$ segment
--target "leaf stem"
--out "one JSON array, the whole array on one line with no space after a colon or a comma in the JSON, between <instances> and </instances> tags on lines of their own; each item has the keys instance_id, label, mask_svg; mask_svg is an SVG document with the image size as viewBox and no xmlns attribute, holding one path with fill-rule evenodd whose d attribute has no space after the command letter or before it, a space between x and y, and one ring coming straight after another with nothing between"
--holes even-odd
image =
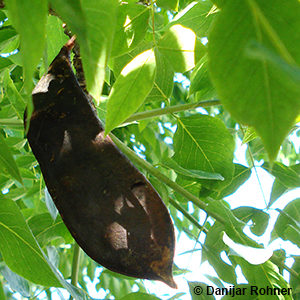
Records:
<instances>
[{"instance_id":1,"label":"leaf stem","mask_svg":"<svg viewBox=\"0 0 300 300\"><path fill-rule=\"evenodd\" d=\"M2 280L0 280L0 299L6 300L7 299L5 294Z\"/></svg>"},{"instance_id":2,"label":"leaf stem","mask_svg":"<svg viewBox=\"0 0 300 300\"><path fill-rule=\"evenodd\" d=\"M80 258L80 254L81 250L79 246L76 242L74 242L73 251L72 271L71 276L71 284L76 287L78 282L79 266ZM74 299L71 295L70 297L70 300Z\"/></svg>"},{"instance_id":3,"label":"leaf stem","mask_svg":"<svg viewBox=\"0 0 300 300\"><path fill-rule=\"evenodd\" d=\"M148 162L140 157L132 150L128 147L116 137L110 133L109 135L118 148L134 163L135 163L155 177L170 187L175 191L179 193L183 196L188 200L192 202L197 206L205 211L211 216L223 224L226 224L226 221L220 216L213 211L208 208L206 203L202 201L197 197L189 192L185 189L170 179L159 171Z\"/></svg>"},{"instance_id":4,"label":"leaf stem","mask_svg":"<svg viewBox=\"0 0 300 300\"><path fill-rule=\"evenodd\" d=\"M207 233L207 231L203 226L199 224L197 220L184 209L181 205L171 198L169 198L169 203L173 206L179 211L192 223L199 229Z\"/></svg>"},{"instance_id":5,"label":"leaf stem","mask_svg":"<svg viewBox=\"0 0 300 300\"><path fill-rule=\"evenodd\" d=\"M144 119L157 117L162 115L174 113L196 108L201 107L206 107L215 105L219 105L221 104L219 100L218 100L212 99L214 100L207 100L194 103L183 104L171 106L163 108L155 109L148 111L139 112L134 114L123 123L127 123Z\"/></svg>"}]
</instances>

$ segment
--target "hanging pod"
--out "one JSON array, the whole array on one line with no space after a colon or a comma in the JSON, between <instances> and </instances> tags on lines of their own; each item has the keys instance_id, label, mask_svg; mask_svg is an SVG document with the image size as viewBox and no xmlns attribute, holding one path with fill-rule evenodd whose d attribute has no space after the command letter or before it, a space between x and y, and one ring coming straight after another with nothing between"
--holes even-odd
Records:
<instances>
[{"instance_id":1,"label":"hanging pod","mask_svg":"<svg viewBox=\"0 0 300 300\"><path fill-rule=\"evenodd\" d=\"M167 209L158 194L149 182L119 150L108 136L104 137L104 128L87 96L81 88L72 70L69 54L73 45L70 41L61 50L49 67L48 73L41 78L33 91L33 104L34 108L31 117L27 137L32 150L40 166L48 190L65 224L80 247L94 260L110 270L133 277L163 281L171 287L176 288L172 275L172 268L175 242L173 225ZM27 123L25 114L25 129Z\"/></svg>"}]
</instances>

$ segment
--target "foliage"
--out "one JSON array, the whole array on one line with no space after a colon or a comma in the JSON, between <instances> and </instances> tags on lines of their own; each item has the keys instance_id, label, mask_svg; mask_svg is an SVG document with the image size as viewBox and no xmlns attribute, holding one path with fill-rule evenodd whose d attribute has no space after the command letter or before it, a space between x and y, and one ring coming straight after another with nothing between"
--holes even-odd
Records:
<instances>
[{"instance_id":1,"label":"foliage","mask_svg":"<svg viewBox=\"0 0 300 300\"><path fill-rule=\"evenodd\" d=\"M298 0L277 1L249 0L197 1L185 0L129 1L105 0L64 1L56 0L22 1L6 0L4 9L0 9L0 89L0 230L0 299L13 299L15 292L24 297L51 298L51 295L71 294L75 299L91 299L87 281L101 280L96 286L106 298L129 299L160 299L146 289L143 281L130 278L105 270L84 254L72 257L76 245L57 212L47 191L39 167L24 136L23 115L26 104L31 105L31 90L68 38L64 33L63 22L67 23L67 29L77 36L88 90L93 97L100 117L106 124L106 130L118 146L146 175L168 206L179 236L184 235L199 242L203 253L195 252L194 258L203 262L208 261L218 276L206 276L217 288L237 284L237 266L241 271L250 286L292 288L295 299L300 293L299 258L294 256L295 262L292 268L286 266L287 253L275 251L271 257L255 239L266 232L272 208L282 195L300 186L299 152L291 138L299 138L299 130L296 124L300 109L299 83L300 79L300 5ZM224 197L233 194L246 181L259 164L275 178L269 201L263 209L245 206L240 198L240 208L232 209ZM300 227L299 223L300 205L299 198L278 209L278 217L271 233L271 240L281 238L299 247ZM241 147L242 140L247 149L247 167L235 160L235 147ZM254 253L258 250L264 251L265 259L254 265L246 253ZM189 282L192 299L198 299L193 291L196 286L206 287L208 282ZM182 298L181 290L169 294L169 299ZM283 269L290 272L290 282L283 278ZM243 233L250 224L251 238ZM184 274L186 270L177 269L175 273ZM242 252L240 245L248 249ZM80 272L76 276L77 264ZM287 295L283 299L292 299Z\"/></svg>"}]
</instances>

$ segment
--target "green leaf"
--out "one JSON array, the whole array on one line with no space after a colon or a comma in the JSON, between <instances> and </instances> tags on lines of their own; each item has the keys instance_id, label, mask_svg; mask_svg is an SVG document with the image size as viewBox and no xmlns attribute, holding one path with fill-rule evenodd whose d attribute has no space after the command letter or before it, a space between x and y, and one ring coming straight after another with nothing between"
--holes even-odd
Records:
<instances>
[{"instance_id":1,"label":"green leaf","mask_svg":"<svg viewBox=\"0 0 300 300\"><path fill-rule=\"evenodd\" d=\"M198 37L207 37L211 24L215 17L215 13L216 11L213 7L212 3L209 1L200 1L198 2L194 1L188 5L184 10L180 11L170 23L171 27L174 24L180 24L193 30Z\"/></svg>"},{"instance_id":2,"label":"green leaf","mask_svg":"<svg viewBox=\"0 0 300 300\"><path fill-rule=\"evenodd\" d=\"M10 59L2 57L0 57L0 72L5 71L5 69L9 67L9 69L12 69L14 67L13 63Z\"/></svg>"},{"instance_id":3,"label":"green leaf","mask_svg":"<svg viewBox=\"0 0 300 300\"><path fill-rule=\"evenodd\" d=\"M179 0L157 0L156 3L159 7L165 8L171 10L177 11L178 10L178 6Z\"/></svg>"},{"instance_id":4,"label":"green leaf","mask_svg":"<svg viewBox=\"0 0 300 300\"><path fill-rule=\"evenodd\" d=\"M45 213L36 215L29 219L28 224L34 235L39 244L43 247L47 243L55 239L63 238L66 244L73 242L73 238L64 224L60 216L54 221L53 220L49 213Z\"/></svg>"},{"instance_id":5,"label":"green leaf","mask_svg":"<svg viewBox=\"0 0 300 300\"><path fill-rule=\"evenodd\" d=\"M186 169L182 167L174 160L167 157L164 157L163 160L162 165L172 169L173 170L177 173L185 176L199 179L218 180L224 180L224 179L220 174L207 172L199 170L192 170Z\"/></svg>"},{"instance_id":6,"label":"green leaf","mask_svg":"<svg viewBox=\"0 0 300 300\"><path fill-rule=\"evenodd\" d=\"M196 282L188 281L189 288L191 297L192 300L198 300L215 299L215 297L211 294L210 293L209 286L205 283L200 282Z\"/></svg>"},{"instance_id":7,"label":"green leaf","mask_svg":"<svg viewBox=\"0 0 300 300\"><path fill-rule=\"evenodd\" d=\"M53 60L59 52L61 48L68 40L68 38L66 34L64 34L63 23L59 18L55 16L49 15L47 20L47 24L46 28L47 38L46 43L47 49L46 66L48 67L49 65Z\"/></svg>"},{"instance_id":8,"label":"green leaf","mask_svg":"<svg viewBox=\"0 0 300 300\"><path fill-rule=\"evenodd\" d=\"M48 5L47 1L41 0L32 1L30 0L24 0L20 1L16 0L7 0L5 3L7 7L9 19L20 35L21 41L21 51L24 70L26 92L30 93L33 85L32 77L36 67L43 53L45 40Z\"/></svg>"},{"instance_id":9,"label":"green leaf","mask_svg":"<svg viewBox=\"0 0 300 300\"><path fill-rule=\"evenodd\" d=\"M44 192L45 194L45 203L50 214L53 220L55 220L58 214L58 211L48 190L46 187Z\"/></svg>"},{"instance_id":10,"label":"green leaf","mask_svg":"<svg viewBox=\"0 0 300 300\"><path fill-rule=\"evenodd\" d=\"M288 167L281 163L277 162L275 162L272 167L268 163L264 163L262 167L269 172L274 176L287 188L293 188L300 187L300 164L296 165L292 168L293 167Z\"/></svg>"},{"instance_id":11,"label":"green leaf","mask_svg":"<svg viewBox=\"0 0 300 300\"><path fill-rule=\"evenodd\" d=\"M211 181L200 181L206 186L211 189L218 189L226 185L231 182L234 170L233 158L234 144L233 138L221 120L205 115L193 115L191 116L178 119L178 127L174 136L174 149L175 153L173 157L176 162L183 168L191 170L200 170L205 172L222 174L220 175L226 179L224 181L212 183Z\"/></svg>"},{"instance_id":12,"label":"green leaf","mask_svg":"<svg viewBox=\"0 0 300 300\"><path fill-rule=\"evenodd\" d=\"M117 21L117 25L111 53L112 57L121 55L134 49L143 39L147 31L148 27L148 21L150 14L150 8L134 3L132 4L123 4L119 6L118 10Z\"/></svg>"},{"instance_id":13,"label":"green leaf","mask_svg":"<svg viewBox=\"0 0 300 300\"><path fill-rule=\"evenodd\" d=\"M147 98L145 102L152 102L150 103L165 101L169 99L171 95L173 90L173 86L174 82L173 83L174 72L172 68L172 67L168 61L159 51L159 49L155 48L156 71L156 73L153 87Z\"/></svg>"},{"instance_id":14,"label":"green leaf","mask_svg":"<svg viewBox=\"0 0 300 300\"><path fill-rule=\"evenodd\" d=\"M275 163L274 166L275 171L272 170L268 165L264 164L263 166L267 171L271 172L272 175L276 177L273 183L272 189L270 197L270 200L268 204L268 208L281 196L288 191L294 188L295 188L299 187L299 183L298 179L300 175L300 164L293 165L288 167L277 163Z\"/></svg>"},{"instance_id":15,"label":"green leaf","mask_svg":"<svg viewBox=\"0 0 300 300\"><path fill-rule=\"evenodd\" d=\"M245 260L254 265L258 265L264 263L269 260L272 256L273 252L270 247L266 248L256 247L251 247L237 243L236 243L232 240L224 233L223 238L224 243L234 252L234 255L237 255L244 258Z\"/></svg>"},{"instance_id":16,"label":"green leaf","mask_svg":"<svg viewBox=\"0 0 300 300\"><path fill-rule=\"evenodd\" d=\"M195 61L196 37L195 33L190 29L179 24L175 24L167 30L163 37L159 40L158 45L159 50L166 58L172 66L175 72L179 72L183 73L191 69L195 66Z\"/></svg>"},{"instance_id":17,"label":"green leaf","mask_svg":"<svg viewBox=\"0 0 300 300\"><path fill-rule=\"evenodd\" d=\"M243 206L244 207L240 207L233 210L234 215L241 220L246 223L248 223L251 219L253 224L251 225L250 230L255 234L259 236L263 234L268 226L269 216L268 214L261 210L253 207L249 207Z\"/></svg>"},{"instance_id":18,"label":"green leaf","mask_svg":"<svg viewBox=\"0 0 300 300\"><path fill-rule=\"evenodd\" d=\"M235 283L236 283L236 278L235 271L233 266L229 265L222 260L220 256L220 253L213 248L210 247L204 244L202 252L203 251L205 255L205 257L208 261L213 267L220 278L222 280L226 282Z\"/></svg>"},{"instance_id":19,"label":"green leaf","mask_svg":"<svg viewBox=\"0 0 300 300\"><path fill-rule=\"evenodd\" d=\"M15 291L21 294L23 297L30 298L31 296L29 283L26 280L10 270L7 266L2 266L4 267L0 268L0 271L8 283L10 288L14 291Z\"/></svg>"},{"instance_id":20,"label":"green leaf","mask_svg":"<svg viewBox=\"0 0 300 300\"><path fill-rule=\"evenodd\" d=\"M17 33L14 29L10 28L1 28L0 33L0 52L3 53L9 53L15 50L19 45L19 37Z\"/></svg>"},{"instance_id":21,"label":"green leaf","mask_svg":"<svg viewBox=\"0 0 300 300\"><path fill-rule=\"evenodd\" d=\"M260 300L278 299L293 300L291 293L287 294L283 296L277 296L275 295L271 296L270 293L267 293L268 288L275 288L286 289L288 292L289 285L282 276L279 272L277 267L272 262L268 261L263 264L259 265L252 265L241 258L235 257L236 262L241 266L244 275L247 280L249 285L254 287L254 289L259 293L257 294L253 291L252 295L254 294L259 297ZM259 289L262 289L261 293L260 293Z\"/></svg>"},{"instance_id":22,"label":"green leaf","mask_svg":"<svg viewBox=\"0 0 300 300\"><path fill-rule=\"evenodd\" d=\"M255 131L252 127L248 127L246 130L245 134L244 134L242 143L245 144L246 144L255 139L256 137L257 139L257 135Z\"/></svg>"},{"instance_id":23,"label":"green leaf","mask_svg":"<svg viewBox=\"0 0 300 300\"><path fill-rule=\"evenodd\" d=\"M145 300L158 300L160 299L155 296L150 294L149 294L138 292L133 292L135 293L131 293L127 295L126 296L121 298L120 300L140 300L138 299Z\"/></svg>"},{"instance_id":24,"label":"green leaf","mask_svg":"<svg viewBox=\"0 0 300 300\"><path fill-rule=\"evenodd\" d=\"M297 274L300 274L300 256L294 256L295 261L292 267L292 268L295 272L294 274L294 272L290 274L290 285L293 290L293 293L294 299L298 299L300 295L300 286L299 275Z\"/></svg>"},{"instance_id":25,"label":"green leaf","mask_svg":"<svg viewBox=\"0 0 300 300\"><path fill-rule=\"evenodd\" d=\"M299 247L300 245L300 221L299 223L300 217L300 198L297 198L289 203L283 210L278 210L280 213L275 225L274 228L275 231L278 236L285 240L288 240L294 243ZM272 235L273 238L275 235L273 230Z\"/></svg>"},{"instance_id":26,"label":"green leaf","mask_svg":"<svg viewBox=\"0 0 300 300\"><path fill-rule=\"evenodd\" d=\"M206 209L208 214L213 213L223 219L222 225L225 227L225 231L228 236L235 242L246 246L253 247L258 247L258 244L247 236L244 234L243 229L246 224L235 216L224 200L214 200L209 203Z\"/></svg>"},{"instance_id":27,"label":"green leaf","mask_svg":"<svg viewBox=\"0 0 300 300\"><path fill-rule=\"evenodd\" d=\"M191 84L189 90L189 96L197 92L197 100L205 99L209 98L213 98L217 95L216 94L215 90L211 82L208 72L208 59L207 54L200 59L200 60L195 67L191 75L191 80L190 78Z\"/></svg>"},{"instance_id":28,"label":"green leaf","mask_svg":"<svg viewBox=\"0 0 300 300\"><path fill-rule=\"evenodd\" d=\"M5 140L1 133L0 134L0 163L4 165L7 171L10 175L21 183L23 183L18 167L11 153L9 148L6 144Z\"/></svg>"},{"instance_id":29,"label":"green leaf","mask_svg":"<svg viewBox=\"0 0 300 300\"><path fill-rule=\"evenodd\" d=\"M101 289L99 288L107 289L114 295L116 299L119 299L130 292L131 294L132 286L135 282L133 278L110 271L106 269L101 273L101 274L99 278L100 282L95 287Z\"/></svg>"},{"instance_id":30,"label":"green leaf","mask_svg":"<svg viewBox=\"0 0 300 300\"><path fill-rule=\"evenodd\" d=\"M107 111L105 132L106 134L124 121L140 107L151 90L152 89L155 76L156 67L155 60L154 51L150 49L138 55L130 62L126 65L117 79L110 93L107 107Z\"/></svg>"},{"instance_id":31,"label":"green leaf","mask_svg":"<svg viewBox=\"0 0 300 300\"><path fill-rule=\"evenodd\" d=\"M13 201L0 196L0 234L1 238L0 249L4 260L9 268L13 271L31 281L34 283L46 286L55 286L59 287L61 286L58 280L53 273L41 250L26 223L17 205Z\"/></svg>"},{"instance_id":32,"label":"green leaf","mask_svg":"<svg viewBox=\"0 0 300 300\"><path fill-rule=\"evenodd\" d=\"M53 7L68 25L72 31L77 36L80 46L81 54L87 87L91 95L99 102L100 99L102 88L104 82L106 65L111 48L114 35L118 1L116 0L101 0L103 1L91 0L76 1L70 0L51 0Z\"/></svg>"},{"instance_id":33,"label":"green leaf","mask_svg":"<svg viewBox=\"0 0 300 300\"><path fill-rule=\"evenodd\" d=\"M239 164L234 164L235 168L234 173L232 180L229 185L225 186L222 190L215 194L211 195L213 198L220 199L234 193L242 184L248 180L251 174L251 169Z\"/></svg>"},{"instance_id":34,"label":"green leaf","mask_svg":"<svg viewBox=\"0 0 300 300\"><path fill-rule=\"evenodd\" d=\"M85 17L87 31L88 43L85 45L85 40L81 40L79 36L78 37L81 48L81 53L86 82L89 93L99 102L105 77L105 71L107 62L111 49L115 31L115 25L118 1L116 0L81 0L82 7ZM76 20L80 22L82 21Z\"/></svg>"},{"instance_id":35,"label":"green leaf","mask_svg":"<svg viewBox=\"0 0 300 300\"><path fill-rule=\"evenodd\" d=\"M3 84L6 95L14 110L19 119L23 120L23 116L26 104L23 98L19 93L13 81L10 76L10 72L7 68L3 73L3 82L0 83Z\"/></svg>"},{"instance_id":36,"label":"green leaf","mask_svg":"<svg viewBox=\"0 0 300 300\"><path fill-rule=\"evenodd\" d=\"M296 0L290 0L283 2L279 0L271 1L252 0L242 1L228 0L222 9L209 36L209 50L210 72L220 98L226 109L240 122L254 127L256 132L262 139L271 161L275 159L282 141L288 133L300 111L300 92L299 85L293 84L287 78L285 70L280 69L267 59L257 58L249 54L249 50L254 41L278 56L291 66L296 66L300 61L300 41L298 37L300 33L300 3Z\"/></svg>"}]
</instances>

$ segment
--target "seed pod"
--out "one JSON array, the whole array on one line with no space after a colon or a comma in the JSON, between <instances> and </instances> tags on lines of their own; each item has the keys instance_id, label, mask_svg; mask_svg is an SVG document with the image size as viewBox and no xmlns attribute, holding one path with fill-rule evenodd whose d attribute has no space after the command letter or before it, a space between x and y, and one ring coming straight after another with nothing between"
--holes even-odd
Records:
<instances>
[{"instance_id":1,"label":"seed pod","mask_svg":"<svg viewBox=\"0 0 300 300\"><path fill-rule=\"evenodd\" d=\"M172 275L172 267L174 252L174 228L168 211L158 194L148 181L119 150L108 136L104 137L104 129L88 97L80 87L72 70L69 55L72 43L68 43L61 50L50 66L47 74L42 77L33 91L33 104L34 108L30 121L27 137L32 150L39 163L47 188L65 223L74 238L81 248L93 259L110 270L133 277L163 281L171 287L176 288ZM27 123L25 114L25 128Z\"/></svg>"}]
</instances>

